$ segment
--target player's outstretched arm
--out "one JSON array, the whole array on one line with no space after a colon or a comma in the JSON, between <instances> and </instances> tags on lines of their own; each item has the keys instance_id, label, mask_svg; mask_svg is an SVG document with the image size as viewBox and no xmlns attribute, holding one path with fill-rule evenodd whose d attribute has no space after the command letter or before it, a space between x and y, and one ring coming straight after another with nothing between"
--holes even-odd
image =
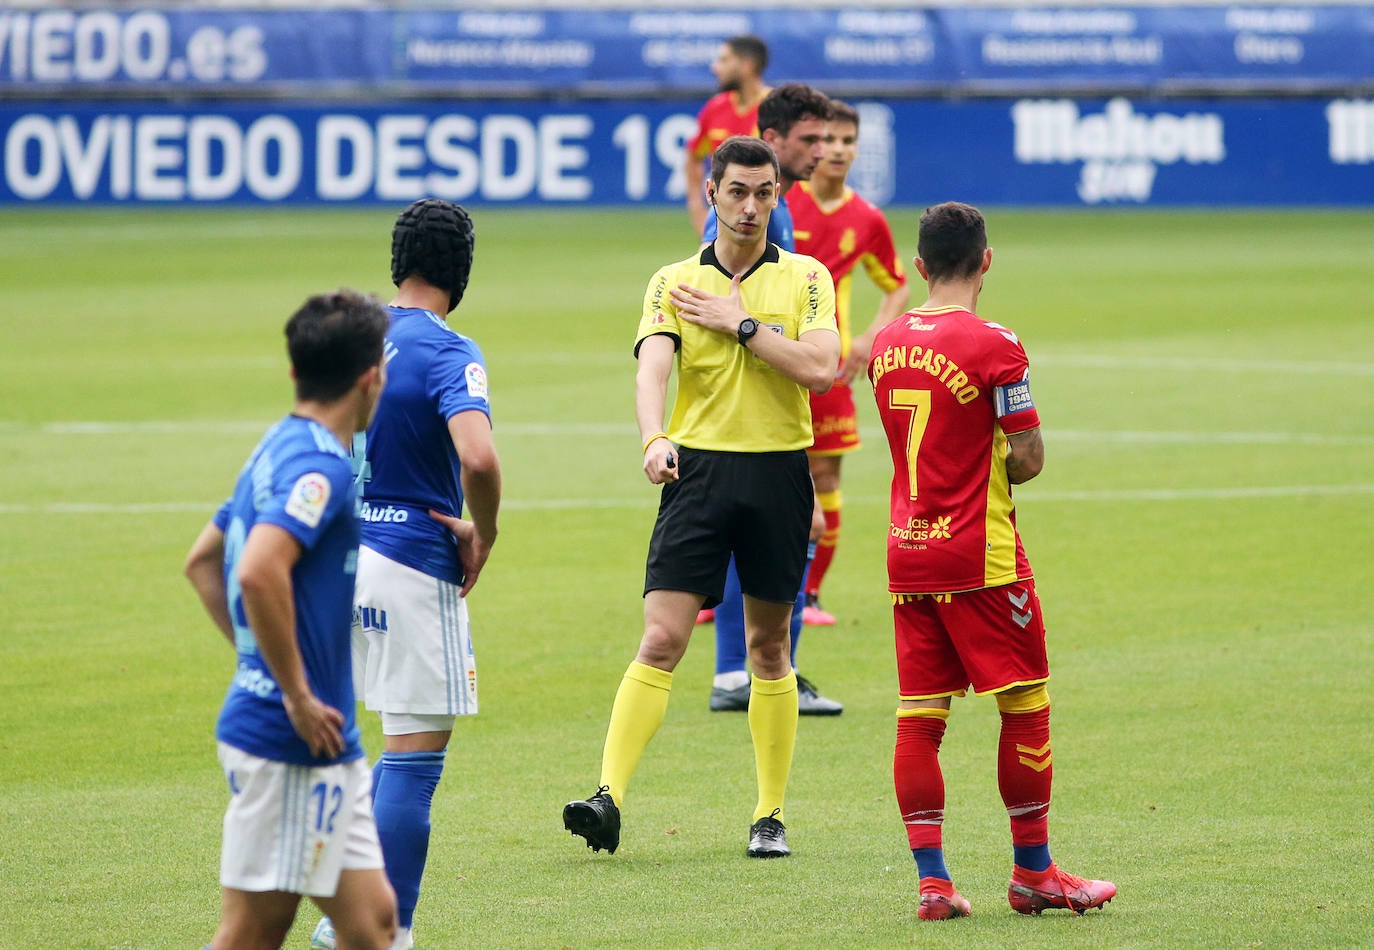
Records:
<instances>
[{"instance_id":1,"label":"player's outstretched arm","mask_svg":"<svg viewBox=\"0 0 1374 950\"><path fill-rule=\"evenodd\" d=\"M224 533L211 521L204 527L188 552L183 571L197 593L206 612L231 645L236 642L231 620L223 574L224 548Z\"/></svg>"},{"instance_id":2,"label":"player's outstretched arm","mask_svg":"<svg viewBox=\"0 0 1374 950\"><path fill-rule=\"evenodd\" d=\"M498 531L498 516L501 494L501 473L499 460L493 439L490 420L484 412L469 409L452 416L448 421L450 436L461 461L461 478L465 504L471 519L469 529L455 530L453 522L460 519L442 517L438 519L447 525L457 538L464 570L464 581L459 594L465 597L476 583L494 545Z\"/></svg>"},{"instance_id":3,"label":"player's outstretched arm","mask_svg":"<svg viewBox=\"0 0 1374 950\"><path fill-rule=\"evenodd\" d=\"M1044 462L1044 446L1039 426L1031 429L1007 435L1008 447L1006 466L1009 482L1013 484L1021 484L1035 477L1041 472Z\"/></svg>"},{"instance_id":4,"label":"player's outstretched arm","mask_svg":"<svg viewBox=\"0 0 1374 950\"><path fill-rule=\"evenodd\" d=\"M311 691L306 675L295 628L295 613L291 572L302 553L301 545L288 531L275 525L260 523L250 530L238 563L238 579L241 587L243 607L260 654L282 692L285 709L294 729L316 756L334 758L343 751L342 713L320 701Z\"/></svg>"},{"instance_id":5,"label":"player's outstretched arm","mask_svg":"<svg viewBox=\"0 0 1374 950\"><path fill-rule=\"evenodd\" d=\"M636 376L636 417L644 450L643 457L643 470L651 483L660 484L677 479L677 468L667 462L673 454L673 446L665 436L653 437L663 430L667 388L674 360L676 345L673 338L664 334L656 334L642 340L638 349L638 366Z\"/></svg>"}]
</instances>

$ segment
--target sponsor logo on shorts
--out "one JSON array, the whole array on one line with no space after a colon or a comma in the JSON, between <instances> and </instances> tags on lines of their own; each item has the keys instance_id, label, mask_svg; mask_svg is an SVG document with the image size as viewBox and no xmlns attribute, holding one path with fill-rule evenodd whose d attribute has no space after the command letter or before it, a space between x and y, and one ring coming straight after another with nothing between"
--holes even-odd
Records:
<instances>
[{"instance_id":1,"label":"sponsor logo on shorts","mask_svg":"<svg viewBox=\"0 0 1374 950\"><path fill-rule=\"evenodd\" d=\"M353 626L357 629L385 634L388 632L386 611L379 608L359 605L355 605L353 612Z\"/></svg>"}]
</instances>

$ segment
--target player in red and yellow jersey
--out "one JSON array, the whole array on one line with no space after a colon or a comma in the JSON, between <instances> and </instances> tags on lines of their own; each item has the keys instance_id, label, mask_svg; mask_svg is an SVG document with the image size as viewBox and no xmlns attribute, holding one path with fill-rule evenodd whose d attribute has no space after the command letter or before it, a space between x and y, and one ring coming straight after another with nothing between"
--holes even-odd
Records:
<instances>
[{"instance_id":1,"label":"player in red and yellow jersey","mask_svg":"<svg viewBox=\"0 0 1374 950\"><path fill-rule=\"evenodd\" d=\"M846 185L847 175L858 154L859 113L849 104L832 99L832 117L827 126L823 158L808 181L800 181L790 194L797 250L823 261L836 282L837 317L843 353L837 381L828 393L811 397L815 444L807 451L818 500L825 519L825 529L808 574L803 622L814 625L833 625L836 618L819 607L819 592L836 550L842 521L841 464L843 456L861 446L850 381L863 369L875 332L905 311L909 300L908 280L895 248L890 227L883 213ZM851 343L853 331L851 300L853 273L859 264L883 293L877 314L869 326Z\"/></svg>"},{"instance_id":2,"label":"player in red and yellow jersey","mask_svg":"<svg viewBox=\"0 0 1374 950\"><path fill-rule=\"evenodd\" d=\"M771 89L764 84L762 75L768 64L768 48L760 38L743 34L723 41L711 68L721 90L708 101L698 114L696 134L687 142L685 159L686 205L696 235L702 235L708 213L704 195L705 163L724 140L734 135L758 136L757 117L759 103Z\"/></svg>"},{"instance_id":3,"label":"player in red and yellow jersey","mask_svg":"<svg viewBox=\"0 0 1374 950\"><path fill-rule=\"evenodd\" d=\"M1108 902L1117 892L1112 882L1079 878L1060 869L1049 856L1048 821L1052 779L1047 658L1044 627L1030 566L1017 532L1010 486L1033 479L1044 465L1040 421L1031 396L1027 355L1013 331L975 315L978 297L992 258L981 213L953 201L927 209L920 219L916 268L930 286L927 302L877 332L867 369L894 464L888 536L889 588L893 596L900 699L894 769L896 796L920 876L920 920L967 916L971 906L953 887L942 847L945 789L938 756L953 696L973 691L994 694L1001 714L997 782L1010 819L1014 865L1007 897L1013 909L1026 915L1057 907L1080 913Z\"/></svg>"}]
</instances>

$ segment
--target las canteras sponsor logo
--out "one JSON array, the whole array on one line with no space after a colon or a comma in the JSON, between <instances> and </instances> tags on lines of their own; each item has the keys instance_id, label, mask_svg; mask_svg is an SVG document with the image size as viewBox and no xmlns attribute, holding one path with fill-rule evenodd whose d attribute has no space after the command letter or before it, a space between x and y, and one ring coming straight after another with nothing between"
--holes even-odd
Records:
<instances>
[{"instance_id":1,"label":"las canteras sponsor logo","mask_svg":"<svg viewBox=\"0 0 1374 950\"><path fill-rule=\"evenodd\" d=\"M1106 201L1149 201L1158 167L1183 162L1191 165L1220 163L1225 159L1224 122L1217 113L1137 113L1128 99L1116 97L1108 102L1102 113L1081 115L1077 104L1070 99L1020 100L1012 107L1015 159L1020 164L1084 163L1076 192L1084 203L1094 204Z\"/></svg>"}]
</instances>

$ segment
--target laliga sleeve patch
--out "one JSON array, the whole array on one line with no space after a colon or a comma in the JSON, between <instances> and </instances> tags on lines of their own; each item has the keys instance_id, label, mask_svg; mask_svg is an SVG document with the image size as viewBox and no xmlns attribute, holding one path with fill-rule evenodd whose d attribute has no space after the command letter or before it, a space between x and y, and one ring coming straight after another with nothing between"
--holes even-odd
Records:
<instances>
[{"instance_id":1,"label":"laliga sleeve patch","mask_svg":"<svg viewBox=\"0 0 1374 950\"><path fill-rule=\"evenodd\" d=\"M467 365L465 372L466 381L468 392L472 397L484 400L488 399L488 382L484 368L480 363L472 362Z\"/></svg>"},{"instance_id":2,"label":"laliga sleeve patch","mask_svg":"<svg viewBox=\"0 0 1374 950\"><path fill-rule=\"evenodd\" d=\"M1031 395L1029 377L1017 382L999 386L994 388L996 412L998 418L1026 410L1035 408Z\"/></svg>"},{"instance_id":3,"label":"laliga sleeve patch","mask_svg":"<svg viewBox=\"0 0 1374 950\"><path fill-rule=\"evenodd\" d=\"M327 477L318 471L302 475L296 482L291 491L284 509L286 513L308 527L313 528L318 527L325 512L331 493L331 486Z\"/></svg>"}]
</instances>

